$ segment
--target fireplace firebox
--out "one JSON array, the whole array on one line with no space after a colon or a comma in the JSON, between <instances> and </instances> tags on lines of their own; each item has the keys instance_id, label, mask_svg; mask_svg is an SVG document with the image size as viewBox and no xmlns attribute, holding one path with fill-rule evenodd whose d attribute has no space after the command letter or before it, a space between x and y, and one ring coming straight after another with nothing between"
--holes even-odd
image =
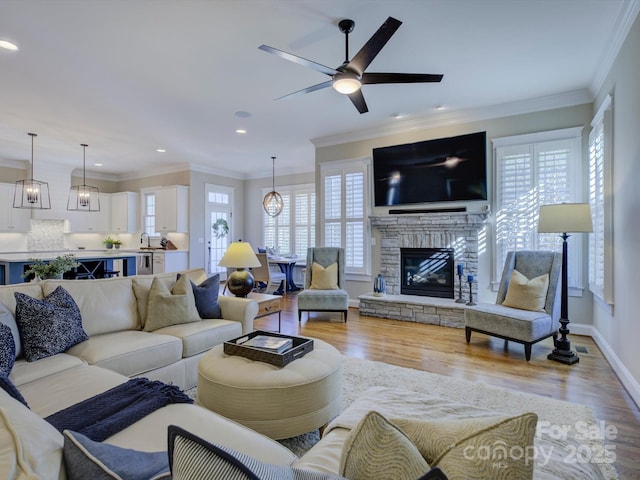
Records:
<instances>
[{"instance_id":1,"label":"fireplace firebox","mask_svg":"<svg viewBox=\"0 0 640 480\"><path fill-rule=\"evenodd\" d=\"M445 298L454 298L454 253L452 249L444 248L401 248L401 294L418 295Z\"/></svg>"}]
</instances>

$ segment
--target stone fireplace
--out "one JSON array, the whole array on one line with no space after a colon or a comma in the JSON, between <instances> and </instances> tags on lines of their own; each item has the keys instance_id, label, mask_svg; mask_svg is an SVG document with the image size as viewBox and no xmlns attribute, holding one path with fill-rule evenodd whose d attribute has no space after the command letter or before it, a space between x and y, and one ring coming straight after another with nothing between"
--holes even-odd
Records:
<instances>
[{"instance_id":1,"label":"stone fireplace","mask_svg":"<svg viewBox=\"0 0 640 480\"><path fill-rule=\"evenodd\" d=\"M454 298L454 250L449 248L401 248L401 272L400 276L401 284L400 293L410 295L420 295L444 298Z\"/></svg>"},{"instance_id":2,"label":"stone fireplace","mask_svg":"<svg viewBox=\"0 0 640 480\"><path fill-rule=\"evenodd\" d=\"M454 274L454 265L463 264L465 279L468 274L478 275L478 254L481 234L489 214L484 213L438 212L434 213L375 216L370 217L372 227L380 233L380 273L385 277L388 294L401 294L403 281L407 278L402 276L401 249L445 249L452 252L451 275L454 286L454 292L457 292L458 281ZM477 298L477 282L472 286L474 297ZM468 288L463 288L464 298L468 299Z\"/></svg>"}]
</instances>

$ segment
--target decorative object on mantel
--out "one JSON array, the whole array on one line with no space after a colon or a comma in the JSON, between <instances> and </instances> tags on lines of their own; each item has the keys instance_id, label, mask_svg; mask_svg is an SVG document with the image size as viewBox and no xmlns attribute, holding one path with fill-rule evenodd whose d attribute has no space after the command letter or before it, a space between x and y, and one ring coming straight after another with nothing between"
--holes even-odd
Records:
<instances>
[{"instance_id":1,"label":"decorative object on mantel","mask_svg":"<svg viewBox=\"0 0 640 480\"><path fill-rule=\"evenodd\" d=\"M61 278L64 273L79 266L80 264L76 259L75 255L71 254L66 254L58 257L50 261L45 261L41 259L30 259L34 261L23 274L25 278L32 274L40 279Z\"/></svg>"},{"instance_id":2,"label":"decorative object on mantel","mask_svg":"<svg viewBox=\"0 0 640 480\"><path fill-rule=\"evenodd\" d=\"M464 268L462 264L458 264L457 267L457 274L459 282L459 293L458 297L455 302L458 303L464 303L464 301L462 297L462 280Z\"/></svg>"},{"instance_id":3,"label":"decorative object on mantel","mask_svg":"<svg viewBox=\"0 0 640 480\"><path fill-rule=\"evenodd\" d=\"M98 187L86 185L86 150L87 144L80 144L83 148L83 183L80 185L75 185L70 187L69 195L67 205L67 210L71 211L100 212L100 204L99 191Z\"/></svg>"},{"instance_id":4,"label":"decorative object on mantel","mask_svg":"<svg viewBox=\"0 0 640 480\"><path fill-rule=\"evenodd\" d=\"M379 273L374 281L374 285L373 289L374 291L373 295L379 297L384 296L386 293L386 282L383 276Z\"/></svg>"},{"instance_id":5,"label":"decorative object on mantel","mask_svg":"<svg viewBox=\"0 0 640 480\"><path fill-rule=\"evenodd\" d=\"M473 284L474 278L472 274L468 274L467 280L469 285L469 300L466 304L466 305L471 306L477 305L476 304L473 300L472 286Z\"/></svg>"},{"instance_id":6,"label":"decorative object on mantel","mask_svg":"<svg viewBox=\"0 0 640 480\"><path fill-rule=\"evenodd\" d=\"M34 157L33 153L34 149L34 137L38 135L34 133L28 133L31 137L32 148L31 149L31 178L27 180L22 180L16 181L13 206L15 208L38 209L51 209L51 205L49 191L49 187L47 182L39 181L34 179L33 171Z\"/></svg>"},{"instance_id":7,"label":"decorative object on mantel","mask_svg":"<svg viewBox=\"0 0 640 480\"><path fill-rule=\"evenodd\" d=\"M251 246L248 242L237 241L230 244L218 264L221 267L234 268L238 269L231 273L228 278L225 287L237 297L246 297L253 289L255 283L252 273L248 269L252 267L260 267L261 265Z\"/></svg>"},{"instance_id":8,"label":"decorative object on mantel","mask_svg":"<svg viewBox=\"0 0 640 480\"><path fill-rule=\"evenodd\" d=\"M279 193L275 191L275 161L276 157L272 155L272 191L266 194L263 200L263 207L265 211L269 216L274 217L278 216L281 212L284 205L282 197Z\"/></svg>"},{"instance_id":9,"label":"decorative object on mantel","mask_svg":"<svg viewBox=\"0 0 640 480\"><path fill-rule=\"evenodd\" d=\"M568 245L567 240L570 236L566 232L588 233L593 231L591 212L589 203L565 203L561 204L545 205L540 206L539 216L538 233L561 233L562 243L561 301L560 326L559 331L561 335L560 339L555 340L554 349L546 358L570 365L579 362L579 358L575 352L571 351L571 344L567 338L569 321L568 316Z\"/></svg>"}]
</instances>

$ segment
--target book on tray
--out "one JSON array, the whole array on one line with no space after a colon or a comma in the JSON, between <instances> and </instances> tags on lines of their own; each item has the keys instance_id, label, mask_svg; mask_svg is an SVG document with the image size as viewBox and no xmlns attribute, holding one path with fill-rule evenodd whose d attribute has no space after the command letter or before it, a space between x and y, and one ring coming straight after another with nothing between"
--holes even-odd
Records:
<instances>
[{"instance_id":1,"label":"book on tray","mask_svg":"<svg viewBox=\"0 0 640 480\"><path fill-rule=\"evenodd\" d=\"M241 344L245 346L262 349L270 352L281 353L287 350L293 346L293 342L291 338L286 338L264 335L257 335Z\"/></svg>"}]
</instances>

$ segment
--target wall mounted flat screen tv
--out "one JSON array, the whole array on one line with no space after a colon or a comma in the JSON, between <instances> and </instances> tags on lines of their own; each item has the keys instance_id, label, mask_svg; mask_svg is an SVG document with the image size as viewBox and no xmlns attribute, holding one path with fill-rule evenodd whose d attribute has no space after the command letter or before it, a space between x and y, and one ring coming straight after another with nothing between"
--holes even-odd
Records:
<instances>
[{"instance_id":1,"label":"wall mounted flat screen tv","mask_svg":"<svg viewBox=\"0 0 640 480\"><path fill-rule=\"evenodd\" d=\"M373 149L373 166L375 206L386 206L436 202L487 200L487 182L486 131L464 135Z\"/></svg>"}]
</instances>

